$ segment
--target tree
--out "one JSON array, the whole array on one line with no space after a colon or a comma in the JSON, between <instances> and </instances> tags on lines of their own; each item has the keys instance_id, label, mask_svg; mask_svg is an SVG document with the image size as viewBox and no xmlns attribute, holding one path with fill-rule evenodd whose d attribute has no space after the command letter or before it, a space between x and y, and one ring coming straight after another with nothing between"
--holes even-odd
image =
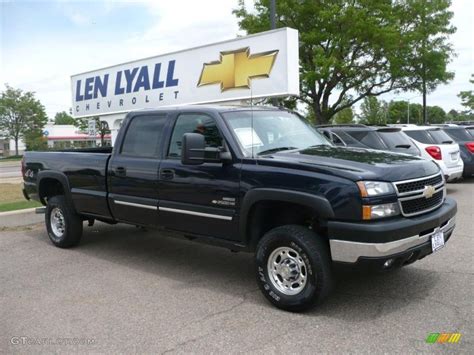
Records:
<instances>
[{"instance_id":1,"label":"tree","mask_svg":"<svg viewBox=\"0 0 474 355\"><path fill-rule=\"evenodd\" d=\"M96 131L100 137L101 141L101 146L105 146L105 135L107 135L111 133L107 122L105 121L100 121L100 117L99 116L95 116L93 117L89 117L79 118L75 120L75 125L77 128L83 132L87 132L88 126L88 121L93 120L95 121L96 129Z\"/></svg>"},{"instance_id":2,"label":"tree","mask_svg":"<svg viewBox=\"0 0 474 355\"><path fill-rule=\"evenodd\" d=\"M386 108L384 102L379 102L377 98L373 96L368 96L370 97L366 97L361 105L361 113L360 115L361 123L368 124L378 125L386 123Z\"/></svg>"},{"instance_id":3,"label":"tree","mask_svg":"<svg viewBox=\"0 0 474 355\"><path fill-rule=\"evenodd\" d=\"M331 121L332 124L348 124L353 123L354 115L353 111L351 107L348 107L336 113L333 117Z\"/></svg>"},{"instance_id":4,"label":"tree","mask_svg":"<svg viewBox=\"0 0 474 355\"><path fill-rule=\"evenodd\" d=\"M74 118L64 111L56 113L54 121L55 126L56 125L73 125L77 122L76 121Z\"/></svg>"},{"instance_id":5,"label":"tree","mask_svg":"<svg viewBox=\"0 0 474 355\"><path fill-rule=\"evenodd\" d=\"M420 0L392 1L386 0L278 0L277 4L277 27L292 27L299 30L300 84L301 100L312 109L317 123L326 123L338 112L351 106L369 96L377 96L393 90L413 90L418 88L418 79L414 75L413 52L407 42L412 43L420 28L409 23L408 13L418 16ZM269 0L257 0L254 5L256 11L247 11L244 2L240 0L238 8L233 11L238 19L240 28L250 34L269 30ZM443 25L430 25L429 34L443 33ZM431 62L425 62L424 69L428 72L440 73L429 66ZM433 48L430 42L425 45L426 59ZM445 0L432 0L437 3ZM432 64L439 66L439 61ZM425 19L430 15L426 12Z\"/></svg>"},{"instance_id":6,"label":"tree","mask_svg":"<svg viewBox=\"0 0 474 355\"><path fill-rule=\"evenodd\" d=\"M462 100L461 104L467 108L466 112L465 113L469 115L473 114L474 112L474 95L472 90L468 90L470 91L461 91L458 95L461 99ZM472 74L470 80L469 80L471 84L474 84L474 74Z\"/></svg>"},{"instance_id":7,"label":"tree","mask_svg":"<svg viewBox=\"0 0 474 355\"><path fill-rule=\"evenodd\" d=\"M453 14L449 9L451 2L450 0L409 0L400 2L402 26L407 28L407 30L403 44L406 51L405 56L407 63L406 71L411 74L413 88L421 92L423 97L423 122L427 123L429 118L426 97L428 92L432 92L440 83L446 83L454 78L454 73L447 70L447 65L450 61L454 53L451 45L448 41L448 36L456 31L456 28L450 24Z\"/></svg>"},{"instance_id":8,"label":"tree","mask_svg":"<svg viewBox=\"0 0 474 355\"><path fill-rule=\"evenodd\" d=\"M411 124L418 124L422 123L422 105L408 102L409 101L392 101L388 104L387 113L387 122L393 124L399 123L402 124L410 123Z\"/></svg>"},{"instance_id":9,"label":"tree","mask_svg":"<svg viewBox=\"0 0 474 355\"><path fill-rule=\"evenodd\" d=\"M18 143L21 138L27 138L25 142L28 146L28 140L42 135L42 131L47 121L47 117L43 105L34 96L34 92L24 92L20 89L15 89L6 84L6 89L1 93L0 102L0 130L5 137L15 140L15 155L18 155Z\"/></svg>"},{"instance_id":10,"label":"tree","mask_svg":"<svg viewBox=\"0 0 474 355\"><path fill-rule=\"evenodd\" d=\"M441 107L437 106L428 106L427 109L428 122L431 123L444 123L446 120L446 113Z\"/></svg>"}]
</instances>

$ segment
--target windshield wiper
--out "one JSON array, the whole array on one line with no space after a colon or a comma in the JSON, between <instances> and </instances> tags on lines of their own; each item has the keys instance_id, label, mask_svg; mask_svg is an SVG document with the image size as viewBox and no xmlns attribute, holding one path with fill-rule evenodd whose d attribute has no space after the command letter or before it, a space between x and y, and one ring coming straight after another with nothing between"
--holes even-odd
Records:
<instances>
[{"instance_id":1,"label":"windshield wiper","mask_svg":"<svg viewBox=\"0 0 474 355\"><path fill-rule=\"evenodd\" d=\"M411 145L406 144L402 144L400 145L396 145L395 148L405 148L407 149L411 147Z\"/></svg>"},{"instance_id":2,"label":"windshield wiper","mask_svg":"<svg viewBox=\"0 0 474 355\"><path fill-rule=\"evenodd\" d=\"M299 149L296 147L288 146L286 147L279 147L266 150L260 152L256 155L261 155L275 153L281 151L288 150Z\"/></svg>"}]
</instances>

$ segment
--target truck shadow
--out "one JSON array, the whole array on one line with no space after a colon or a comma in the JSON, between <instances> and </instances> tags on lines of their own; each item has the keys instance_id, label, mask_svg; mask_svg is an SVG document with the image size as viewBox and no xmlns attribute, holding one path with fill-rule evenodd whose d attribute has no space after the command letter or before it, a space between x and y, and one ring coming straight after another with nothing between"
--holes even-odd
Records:
<instances>
[{"instance_id":1,"label":"truck shadow","mask_svg":"<svg viewBox=\"0 0 474 355\"><path fill-rule=\"evenodd\" d=\"M99 258L117 264L121 267L130 268L155 275L159 278L172 279L174 285L170 294L181 289L204 288L216 293L222 293L243 298L245 302L249 302L259 307L272 308L260 293L255 281L253 254L247 253L232 253L228 250L174 238L160 237L157 231L147 231L124 225L112 226L98 224L91 228L84 227L84 235L80 245L73 249L61 252L85 253L88 257ZM427 296L432 288L438 283L439 277L436 273L413 266L382 274L374 273L366 273L349 270L335 270L336 282L335 290L325 303L311 311L297 316L325 317L343 319L356 323L384 316L418 302ZM50 245L47 235L43 231L40 240ZM33 235L38 236L37 230Z\"/></svg>"}]
</instances>

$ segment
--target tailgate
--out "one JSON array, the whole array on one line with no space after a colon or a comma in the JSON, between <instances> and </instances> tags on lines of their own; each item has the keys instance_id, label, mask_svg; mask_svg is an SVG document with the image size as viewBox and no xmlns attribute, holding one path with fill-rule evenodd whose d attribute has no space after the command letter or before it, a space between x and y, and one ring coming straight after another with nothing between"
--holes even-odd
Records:
<instances>
[{"instance_id":1,"label":"tailgate","mask_svg":"<svg viewBox=\"0 0 474 355\"><path fill-rule=\"evenodd\" d=\"M459 165L460 161L460 149L458 144L441 144L439 146L441 150L443 160L447 167L451 167Z\"/></svg>"}]
</instances>

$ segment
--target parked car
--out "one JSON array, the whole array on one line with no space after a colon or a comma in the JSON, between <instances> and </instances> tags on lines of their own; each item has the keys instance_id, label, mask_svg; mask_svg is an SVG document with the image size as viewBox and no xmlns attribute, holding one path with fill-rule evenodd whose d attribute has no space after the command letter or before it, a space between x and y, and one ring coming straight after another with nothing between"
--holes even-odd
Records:
<instances>
[{"instance_id":1,"label":"parked car","mask_svg":"<svg viewBox=\"0 0 474 355\"><path fill-rule=\"evenodd\" d=\"M331 126L319 126L318 129L332 142L338 146L343 146L367 148L408 154L418 156L422 155L416 146L406 135L402 133L400 128L392 127L376 127L361 125L333 125Z\"/></svg>"},{"instance_id":2,"label":"parked car","mask_svg":"<svg viewBox=\"0 0 474 355\"><path fill-rule=\"evenodd\" d=\"M459 145L461 158L464 164L463 177L470 177L474 176L474 139L465 127L453 125L454 126L445 126L441 128L447 134ZM470 131L474 134L474 129Z\"/></svg>"},{"instance_id":3,"label":"parked car","mask_svg":"<svg viewBox=\"0 0 474 355\"><path fill-rule=\"evenodd\" d=\"M91 225L97 220L112 224L123 223L159 228L162 236L179 236L239 251L255 252L255 272L258 285L267 299L279 308L294 311L306 309L322 301L329 294L334 281L332 270L333 262L355 267L361 265L386 270L412 263L438 250L450 239L455 226L456 202L446 195L445 183L439 166L431 161L408 155L356 148L336 147L294 113L274 108L207 106L189 106L130 112L122 124L113 150L107 148L78 152L26 152L22 164L25 197L39 200L45 207L45 224L51 243L60 248L72 247L80 242L84 220Z\"/></svg>"},{"instance_id":4,"label":"parked car","mask_svg":"<svg viewBox=\"0 0 474 355\"><path fill-rule=\"evenodd\" d=\"M438 127L426 126L411 126L401 126L402 132L411 138L412 142L416 144L421 153L421 156L434 161L439 165L442 170L445 177L446 181L452 181L461 178L463 174L464 165L460 155L460 149L458 144L453 141L453 139Z\"/></svg>"}]
</instances>

